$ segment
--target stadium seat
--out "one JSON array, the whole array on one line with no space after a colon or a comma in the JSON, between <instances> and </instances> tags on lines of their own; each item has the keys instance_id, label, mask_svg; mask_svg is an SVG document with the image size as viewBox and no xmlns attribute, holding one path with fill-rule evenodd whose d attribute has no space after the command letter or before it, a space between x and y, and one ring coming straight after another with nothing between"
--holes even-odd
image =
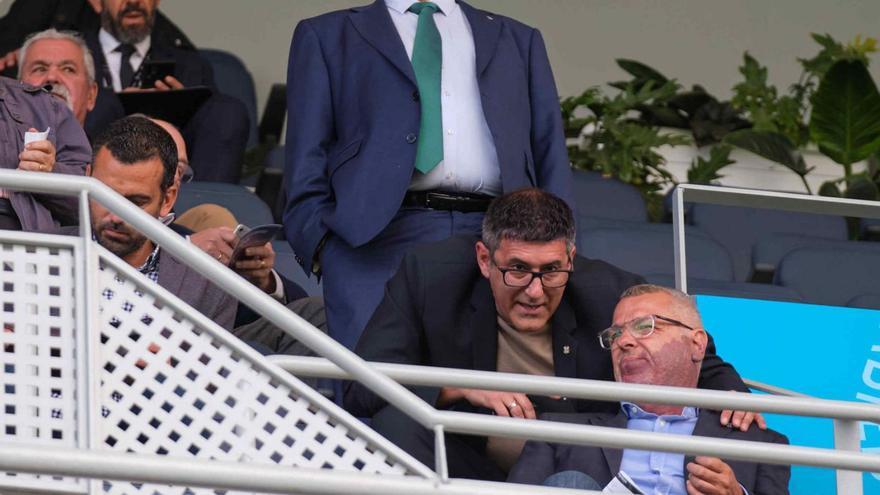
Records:
<instances>
[{"instance_id":1,"label":"stadium seat","mask_svg":"<svg viewBox=\"0 0 880 495\"><path fill-rule=\"evenodd\" d=\"M250 127L248 139L248 149L257 143L257 106L255 84L252 76L242 61L236 55L222 50L212 49L199 49L199 55L210 64L213 72L215 84L220 93L237 98L245 105L250 121Z\"/></svg>"},{"instance_id":2,"label":"stadium seat","mask_svg":"<svg viewBox=\"0 0 880 495\"><path fill-rule=\"evenodd\" d=\"M774 285L743 282L731 282L697 279L689 277L687 281L687 292L692 295L706 295L787 302L802 302L802 297L793 289ZM647 277L649 283L670 287L675 287L674 277L669 275L654 275Z\"/></svg>"},{"instance_id":3,"label":"stadium seat","mask_svg":"<svg viewBox=\"0 0 880 495\"><path fill-rule=\"evenodd\" d=\"M323 292L321 284L317 281L316 277L307 277L302 268L295 259L295 255L288 243L284 241L273 241L272 245L276 253L275 268L280 274L296 283L306 291L309 296L322 296Z\"/></svg>"},{"instance_id":4,"label":"stadium seat","mask_svg":"<svg viewBox=\"0 0 880 495\"><path fill-rule=\"evenodd\" d=\"M573 186L577 213L579 217L595 217L637 222L646 222L648 218L647 211L643 197L637 188L613 178L605 178L600 173L596 172L573 169Z\"/></svg>"},{"instance_id":5,"label":"stadium seat","mask_svg":"<svg viewBox=\"0 0 880 495\"><path fill-rule=\"evenodd\" d=\"M589 258L596 258L606 261L626 270L648 277L655 275L674 276L674 247L672 225L629 222L620 222L615 226L579 229L577 243L578 253ZM726 281L733 281L733 269L729 254L724 247L695 228L688 228L686 236L686 251L688 262L687 268L689 277L711 280Z\"/></svg>"},{"instance_id":6,"label":"stadium seat","mask_svg":"<svg viewBox=\"0 0 880 495\"><path fill-rule=\"evenodd\" d=\"M880 254L880 246L873 243L867 243L791 234L773 234L766 238L758 240L753 247L752 259L755 278L770 282L773 280L773 274L779 262L786 254L799 248L810 247L839 248L846 249L850 247L858 247L866 249L874 249Z\"/></svg>"},{"instance_id":7,"label":"stadium seat","mask_svg":"<svg viewBox=\"0 0 880 495\"><path fill-rule=\"evenodd\" d=\"M774 234L793 234L827 239L846 240L848 235L846 222L843 217L789 212L777 210L721 206L709 204L694 204L690 213L692 223L728 249L733 258L735 277L737 281L753 281L752 262L752 251L757 242Z\"/></svg>"},{"instance_id":8,"label":"stadium seat","mask_svg":"<svg viewBox=\"0 0 880 495\"><path fill-rule=\"evenodd\" d=\"M229 209L240 223L251 227L274 222L271 210L263 201L248 189L240 185L224 183L194 181L182 185L175 207L176 212L181 213L192 207L206 203L214 203Z\"/></svg>"},{"instance_id":9,"label":"stadium seat","mask_svg":"<svg viewBox=\"0 0 880 495\"><path fill-rule=\"evenodd\" d=\"M775 276L775 284L796 290L803 298L805 302L818 304L842 306L848 304L858 296L877 293L877 282L880 278L880 251L852 243L851 247L810 247L797 249L789 253L780 261Z\"/></svg>"}]
</instances>

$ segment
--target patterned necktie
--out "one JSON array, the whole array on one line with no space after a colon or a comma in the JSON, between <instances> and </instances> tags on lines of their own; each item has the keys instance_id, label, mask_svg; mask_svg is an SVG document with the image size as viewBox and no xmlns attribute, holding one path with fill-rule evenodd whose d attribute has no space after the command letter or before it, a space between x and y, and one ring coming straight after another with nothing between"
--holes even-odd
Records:
<instances>
[{"instance_id":1,"label":"patterned necktie","mask_svg":"<svg viewBox=\"0 0 880 495\"><path fill-rule=\"evenodd\" d=\"M135 47L130 44L121 44L114 50L121 53L121 60L119 73L121 86L123 89L131 86L134 78L134 71L130 60L132 55L135 51Z\"/></svg>"},{"instance_id":2,"label":"patterned necktie","mask_svg":"<svg viewBox=\"0 0 880 495\"><path fill-rule=\"evenodd\" d=\"M421 106L420 129L415 164L415 168L423 173L429 173L443 158L443 143L441 101L440 89L441 85L442 47L440 35L432 15L440 9L436 4L429 2L416 2L408 10L418 14L418 23L412 53L412 63L416 78Z\"/></svg>"}]
</instances>

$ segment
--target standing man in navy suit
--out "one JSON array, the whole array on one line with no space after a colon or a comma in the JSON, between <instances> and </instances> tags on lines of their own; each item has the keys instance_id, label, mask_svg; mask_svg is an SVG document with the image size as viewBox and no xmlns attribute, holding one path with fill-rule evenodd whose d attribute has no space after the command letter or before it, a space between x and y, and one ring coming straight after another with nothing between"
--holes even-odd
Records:
<instances>
[{"instance_id":1,"label":"standing man in navy suit","mask_svg":"<svg viewBox=\"0 0 880 495\"><path fill-rule=\"evenodd\" d=\"M330 335L352 349L382 296L384 284L396 270L403 255L414 244L444 239L455 234L479 232L483 214L492 197L524 187L540 187L571 202L570 173L556 88L540 32L509 18L482 11L460 1L379 0L368 6L328 13L299 23L293 35L288 70L288 124L285 178L287 197L284 219L287 235L306 272L322 275Z\"/></svg>"}]
</instances>

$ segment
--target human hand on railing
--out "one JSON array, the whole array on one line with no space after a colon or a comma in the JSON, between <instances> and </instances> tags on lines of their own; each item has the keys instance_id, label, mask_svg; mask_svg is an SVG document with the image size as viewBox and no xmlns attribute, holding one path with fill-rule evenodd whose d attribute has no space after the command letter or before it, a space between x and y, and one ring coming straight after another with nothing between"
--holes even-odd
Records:
<instances>
[{"instance_id":1,"label":"human hand on railing","mask_svg":"<svg viewBox=\"0 0 880 495\"><path fill-rule=\"evenodd\" d=\"M686 469L688 473L686 487L688 495L743 495L743 490L730 466L717 457L697 456L693 462L687 464Z\"/></svg>"},{"instance_id":2,"label":"human hand on railing","mask_svg":"<svg viewBox=\"0 0 880 495\"><path fill-rule=\"evenodd\" d=\"M728 426L730 423L734 428L738 428L742 431L747 431L752 423L756 422L758 427L763 430L767 429L766 421L760 413L745 411L740 411L724 410L721 414L720 421L723 426Z\"/></svg>"},{"instance_id":3,"label":"human hand on railing","mask_svg":"<svg viewBox=\"0 0 880 495\"><path fill-rule=\"evenodd\" d=\"M515 417L527 419L535 419L536 415L533 405L526 395L522 393L459 388L443 387L437 401L437 406L443 406L463 399L475 406L493 410L496 415L500 416Z\"/></svg>"},{"instance_id":4,"label":"human hand on railing","mask_svg":"<svg viewBox=\"0 0 880 495\"><path fill-rule=\"evenodd\" d=\"M52 142L48 140L41 140L28 143L25 148L19 155L20 161L18 165L18 169L27 171L52 172L54 168L56 157L56 149ZM37 132L35 128L30 128L28 132Z\"/></svg>"}]
</instances>

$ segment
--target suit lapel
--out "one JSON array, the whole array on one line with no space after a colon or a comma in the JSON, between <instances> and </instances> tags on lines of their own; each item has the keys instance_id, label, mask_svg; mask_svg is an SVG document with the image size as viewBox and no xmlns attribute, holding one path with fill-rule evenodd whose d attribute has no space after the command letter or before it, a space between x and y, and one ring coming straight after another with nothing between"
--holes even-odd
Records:
<instances>
[{"instance_id":1,"label":"suit lapel","mask_svg":"<svg viewBox=\"0 0 880 495\"><path fill-rule=\"evenodd\" d=\"M459 1L458 4L464 13L471 28L474 40L476 67L476 73L478 77L481 75L494 55L497 47L502 25L501 20L483 11L478 10L463 1Z\"/></svg>"},{"instance_id":2,"label":"suit lapel","mask_svg":"<svg viewBox=\"0 0 880 495\"><path fill-rule=\"evenodd\" d=\"M576 378L576 361L577 343L572 334L576 328L576 318L573 310L564 297L553 316L551 321L552 343L555 376L564 377Z\"/></svg>"},{"instance_id":3,"label":"suit lapel","mask_svg":"<svg viewBox=\"0 0 880 495\"><path fill-rule=\"evenodd\" d=\"M369 6L354 11L349 18L362 37L411 80L415 86L416 80L412 66L400 37L388 13L384 1L378 0Z\"/></svg>"},{"instance_id":4,"label":"suit lapel","mask_svg":"<svg viewBox=\"0 0 880 495\"><path fill-rule=\"evenodd\" d=\"M474 370L497 371L497 313L490 285L487 279L480 277L471 296L471 315L468 323L470 327L468 334L473 336L472 343Z\"/></svg>"},{"instance_id":5,"label":"suit lapel","mask_svg":"<svg viewBox=\"0 0 880 495\"><path fill-rule=\"evenodd\" d=\"M180 296L183 283L183 276L182 278L183 269L178 261L166 252L162 252L160 247L158 266L158 278L157 283L162 287L171 293Z\"/></svg>"},{"instance_id":6,"label":"suit lapel","mask_svg":"<svg viewBox=\"0 0 880 495\"><path fill-rule=\"evenodd\" d=\"M700 436L718 438L724 439L731 435L733 429L720 425L720 414L716 412L703 409L701 408L692 436ZM686 474L686 464L694 461L694 455L685 455L684 462L682 468Z\"/></svg>"},{"instance_id":7,"label":"suit lapel","mask_svg":"<svg viewBox=\"0 0 880 495\"><path fill-rule=\"evenodd\" d=\"M625 429L626 427L627 419L623 411L619 410L617 414L613 415L607 414L597 415L591 422L593 426L611 427ZM602 452L609 467L612 478L619 472L622 461L623 450L618 448L601 447Z\"/></svg>"}]
</instances>

